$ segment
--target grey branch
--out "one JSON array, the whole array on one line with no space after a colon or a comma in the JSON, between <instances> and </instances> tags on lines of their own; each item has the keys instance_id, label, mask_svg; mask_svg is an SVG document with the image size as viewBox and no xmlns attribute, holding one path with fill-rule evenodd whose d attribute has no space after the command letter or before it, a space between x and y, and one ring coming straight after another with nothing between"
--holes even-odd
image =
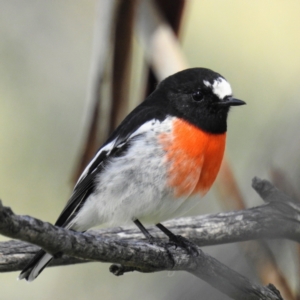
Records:
<instances>
[{"instance_id":1,"label":"grey branch","mask_svg":"<svg viewBox=\"0 0 300 300\"><path fill-rule=\"evenodd\" d=\"M53 261L53 265L71 264L91 261L112 262L111 272L118 275L131 271L152 272L167 270L185 270L202 279L234 299L282 299L276 288L271 285L264 287L252 283L246 278L233 271L213 258L203 253L198 246L198 256L189 255L184 249L171 247L167 243L163 236L153 228L149 231L154 235L162 239L160 243L150 244L142 238L141 234L135 229L118 228L96 231L90 231L83 234L66 230L27 216L16 215L8 208L0 204L0 234L22 241L11 241L0 243L0 272L21 270L36 251L40 247L52 254L59 252L65 253L62 257ZM182 235L200 246L220 244L262 238L287 238L298 242L300 238L300 209L298 204L287 196L276 189L268 181L253 179L253 187L267 203L260 206L242 211L223 213L175 220L164 223L168 228L177 234ZM31 243L37 246L27 244Z\"/></svg>"}]
</instances>

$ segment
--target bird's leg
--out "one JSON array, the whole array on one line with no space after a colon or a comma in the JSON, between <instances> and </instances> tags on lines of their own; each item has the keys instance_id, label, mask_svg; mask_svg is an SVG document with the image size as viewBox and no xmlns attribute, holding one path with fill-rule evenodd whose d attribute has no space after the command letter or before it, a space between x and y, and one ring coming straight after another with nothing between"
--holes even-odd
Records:
<instances>
[{"instance_id":1,"label":"bird's leg","mask_svg":"<svg viewBox=\"0 0 300 300\"><path fill-rule=\"evenodd\" d=\"M144 235L149 241L151 243L153 243L155 239L154 238L143 225L138 219L136 219L133 221L135 224L141 231Z\"/></svg>"},{"instance_id":2,"label":"bird's leg","mask_svg":"<svg viewBox=\"0 0 300 300\"><path fill-rule=\"evenodd\" d=\"M175 244L175 245L185 249L191 254L194 255L198 255L198 250L196 245L180 235L176 235L173 233L160 223L157 223L156 226L165 234L169 237L170 242Z\"/></svg>"},{"instance_id":3,"label":"bird's leg","mask_svg":"<svg viewBox=\"0 0 300 300\"><path fill-rule=\"evenodd\" d=\"M169 230L160 223L157 223L156 226L165 234L169 237L170 243L174 245L182 248L188 250L189 254L197 256L198 254L197 246L193 243L191 242L187 239L179 235L176 235ZM132 222L134 222L151 244L157 243L160 244L158 242L148 231L138 219L136 219Z\"/></svg>"},{"instance_id":4,"label":"bird's leg","mask_svg":"<svg viewBox=\"0 0 300 300\"><path fill-rule=\"evenodd\" d=\"M136 219L133 221L136 225L141 231L148 240L149 240L150 244L155 244L161 246L163 246L166 250L168 254L172 262L173 260L173 265L175 264L174 260L169 250L167 245L164 243L159 242L159 241L152 236L142 224L138 219ZM161 223L160 225L162 226Z\"/></svg>"}]
</instances>

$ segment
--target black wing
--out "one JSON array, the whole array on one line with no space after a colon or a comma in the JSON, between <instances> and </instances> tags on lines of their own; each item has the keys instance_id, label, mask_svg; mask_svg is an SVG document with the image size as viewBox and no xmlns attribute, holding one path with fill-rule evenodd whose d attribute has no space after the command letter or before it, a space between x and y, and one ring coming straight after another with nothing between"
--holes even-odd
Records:
<instances>
[{"instance_id":1,"label":"black wing","mask_svg":"<svg viewBox=\"0 0 300 300\"><path fill-rule=\"evenodd\" d=\"M104 168L110 158L124 155L129 147L132 140L128 138L142 125L148 121L155 120L163 121L166 117L166 107L161 105L157 105L156 101L151 102L147 99L129 114L112 134L107 141L97 152L92 162L86 168L75 186L73 193L70 198L55 224L56 226L66 227L76 215L86 200L93 192L95 188L95 178ZM111 148L108 147L111 142Z\"/></svg>"}]
</instances>

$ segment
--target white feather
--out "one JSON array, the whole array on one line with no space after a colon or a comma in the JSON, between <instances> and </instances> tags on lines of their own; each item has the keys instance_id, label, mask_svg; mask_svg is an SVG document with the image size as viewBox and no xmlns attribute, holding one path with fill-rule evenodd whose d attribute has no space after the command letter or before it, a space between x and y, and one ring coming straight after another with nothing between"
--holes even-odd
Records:
<instances>
[{"instance_id":1,"label":"white feather","mask_svg":"<svg viewBox=\"0 0 300 300\"><path fill-rule=\"evenodd\" d=\"M108 151L108 155L110 152L114 147L114 146L116 139L114 140L100 149L96 154L94 157L89 163L82 173L75 186L76 187L78 183L82 181L84 179L88 172L90 168L94 162L99 156L103 151Z\"/></svg>"},{"instance_id":2,"label":"white feather","mask_svg":"<svg viewBox=\"0 0 300 300\"><path fill-rule=\"evenodd\" d=\"M212 85L209 81L204 80L203 82L207 87L211 87L213 92L218 98L222 100L223 99L227 96L231 96L232 94L232 90L230 85L224 78L220 77L214 81Z\"/></svg>"},{"instance_id":3,"label":"white feather","mask_svg":"<svg viewBox=\"0 0 300 300\"><path fill-rule=\"evenodd\" d=\"M165 151L159 141L159 135L163 133L170 133L170 137L172 136L171 131L173 118L169 117L163 122L155 121L147 122L131 135L129 139L136 137L132 142L131 146L129 151L123 155L116 158L112 158L106 165L105 171L99 174L97 180L96 190L85 202L83 206L71 223L69 228L82 231L101 224L105 224L109 226L118 226L130 223L133 219L137 218L143 223L158 223L182 214L188 209L194 205L193 201L182 206L188 196L177 199L174 199L174 191L167 187L167 170L168 166L165 160ZM191 193L197 183L201 171L200 167L197 175L194 179L194 184L190 185Z\"/></svg>"},{"instance_id":4,"label":"white feather","mask_svg":"<svg viewBox=\"0 0 300 300\"><path fill-rule=\"evenodd\" d=\"M53 258L51 254L45 253L44 255L30 271L30 273L27 280L28 282L32 282L39 274L40 272L49 261ZM21 273L18 278L20 280L25 278L27 274L28 273Z\"/></svg>"}]
</instances>

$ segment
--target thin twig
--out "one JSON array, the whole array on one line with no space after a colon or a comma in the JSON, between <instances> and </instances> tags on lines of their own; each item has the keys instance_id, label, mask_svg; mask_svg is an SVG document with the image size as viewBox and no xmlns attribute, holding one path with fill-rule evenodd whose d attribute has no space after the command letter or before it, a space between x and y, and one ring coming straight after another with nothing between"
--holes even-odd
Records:
<instances>
[{"instance_id":1,"label":"thin twig","mask_svg":"<svg viewBox=\"0 0 300 300\"><path fill-rule=\"evenodd\" d=\"M136 231L130 229L126 231L120 231L120 229L112 229L95 236L92 231L84 234L66 230L27 216L18 216L13 213L10 208L4 207L0 204L0 233L4 235L38 245L48 252L54 254L58 252L80 259L115 263L112 268L113 273L119 275L129 271L152 272L164 270L185 270L204 280L224 293L235 299L282 299L272 286L264 287L252 283L246 278L218 262L213 258L205 254L198 248L198 255L190 255L185 249L170 247L163 241L156 244L150 244L135 237ZM280 192L267 181L253 179L253 187L268 202L261 206L237 212L224 213L193 218L185 218L166 223L169 228L176 226L177 233L186 232L185 236L192 239L198 244L214 244L259 238L272 238L277 237L289 238L300 242L300 207L294 202L289 201L290 198ZM119 231L119 234L113 233L114 239L108 238L113 231ZM8 245L6 241L6 253ZM131 235L131 240L127 237Z\"/></svg>"},{"instance_id":2,"label":"thin twig","mask_svg":"<svg viewBox=\"0 0 300 300\"><path fill-rule=\"evenodd\" d=\"M121 272L125 272L134 270L142 272L152 272L164 270L185 270L206 281L213 286L234 299L281 299L280 294L276 294L273 287L265 287L252 283L246 278L227 267L211 257L205 254L198 248L198 255L191 255L181 248L168 247L166 243L158 243L153 245L143 241L118 240L100 236L95 236L87 233L83 234L56 227L48 223L26 216L19 216L14 214L10 208L4 207L1 202L0 207L0 232L4 235L15 238L35 244L41 247L49 253L54 254L58 252L62 252L70 256L90 260L116 263L125 266ZM115 269L114 273L121 273Z\"/></svg>"},{"instance_id":3,"label":"thin twig","mask_svg":"<svg viewBox=\"0 0 300 300\"><path fill-rule=\"evenodd\" d=\"M256 271L258 277L262 283L266 284L272 281L281 292L286 299L293 300L295 299L292 289L287 279L281 271L271 250L266 241L260 240L253 240L238 244L240 247L244 254ZM239 188L238 183L229 164L228 160L224 160L216 183L216 190L219 195L221 205L225 208L226 211L235 210L244 210L246 207L242 194Z\"/></svg>"},{"instance_id":4,"label":"thin twig","mask_svg":"<svg viewBox=\"0 0 300 300\"><path fill-rule=\"evenodd\" d=\"M251 208L245 210L184 218L168 221L163 224L175 233L183 236L200 246L205 246L244 241L256 239L269 238L288 238L295 241L300 242L300 207L294 203L287 201L284 196L282 201L272 201L257 207ZM129 241L143 241L143 235L136 228L125 228L119 227L88 232L89 235L98 236L105 238L115 237L116 240ZM0 243L0 253L3 255L12 254L14 250L19 255L23 253L33 253L37 249L24 250L25 245L19 242L12 241L10 242ZM151 234L161 239L166 237L153 226L148 230ZM269 184L267 181L261 185L257 179L253 186L259 190L263 190L265 186ZM2 230L4 220L0 219L0 231L5 234ZM12 248L12 253L7 252L8 247ZM1 264L0 271L7 271L2 269L5 265ZM270 189L269 192L275 192ZM282 193L278 190L278 194ZM274 195L276 196L276 190Z\"/></svg>"},{"instance_id":5,"label":"thin twig","mask_svg":"<svg viewBox=\"0 0 300 300\"><path fill-rule=\"evenodd\" d=\"M77 165L73 175L73 182L77 181L81 173L93 156L98 148L100 143L104 142L107 133L109 129L109 125L104 118L101 118L101 102L105 101L109 101L109 99L100 99L101 91L103 84L103 80L109 52L111 48L111 43L113 35L115 17L120 1L116 0L112 0L108 1L98 1L97 6L97 16L94 28L93 48L91 58L89 75L87 87L86 106L84 115L87 128L85 140L82 148L81 157ZM103 133L105 133L105 136L99 134L99 127L101 127Z\"/></svg>"}]
</instances>

